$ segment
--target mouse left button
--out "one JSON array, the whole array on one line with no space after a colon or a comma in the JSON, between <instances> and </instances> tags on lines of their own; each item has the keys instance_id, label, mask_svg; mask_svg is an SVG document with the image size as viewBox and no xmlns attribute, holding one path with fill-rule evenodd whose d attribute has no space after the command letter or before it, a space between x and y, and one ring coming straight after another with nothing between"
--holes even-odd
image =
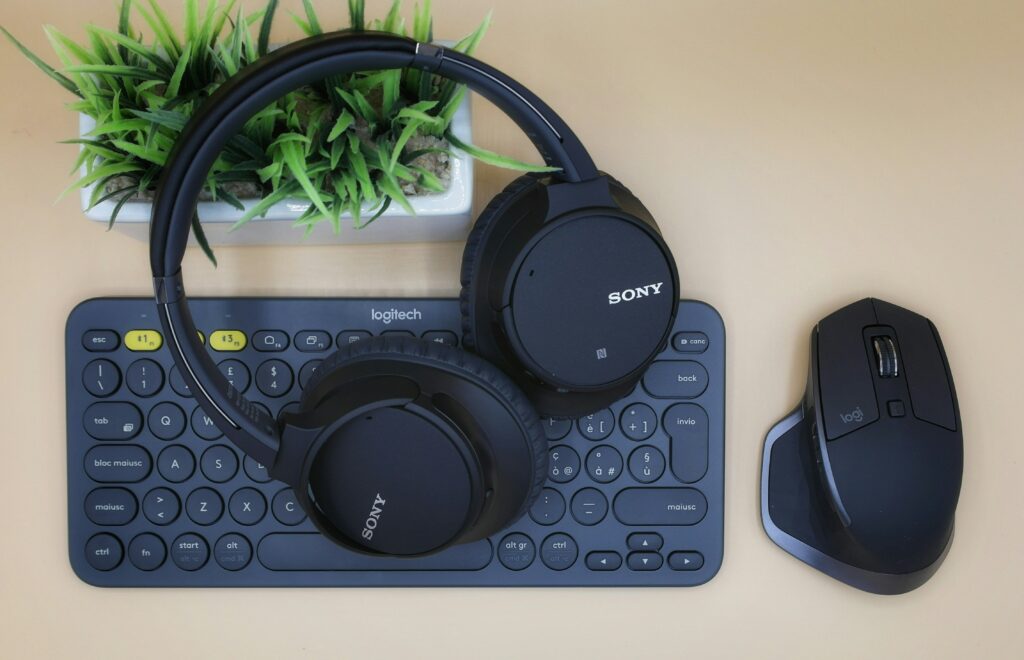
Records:
<instances>
[{"instance_id":1,"label":"mouse left button","mask_svg":"<svg viewBox=\"0 0 1024 660\"><path fill-rule=\"evenodd\" d=\"M876 323L873 309L869 300L852 304L824 318L818 325L817 338L817 368L821 413L824 423L827 440L834 440L858 429L877 421L879 417L871 367L862 336L863 329Z\"/></svg>"}]
</instances>

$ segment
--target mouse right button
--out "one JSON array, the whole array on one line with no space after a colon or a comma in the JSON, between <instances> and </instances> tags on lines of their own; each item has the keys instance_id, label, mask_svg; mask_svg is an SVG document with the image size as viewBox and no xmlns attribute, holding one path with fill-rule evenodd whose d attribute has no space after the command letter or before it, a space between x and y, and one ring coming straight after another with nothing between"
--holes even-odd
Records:
<instances>
[{"instance_id":1,"label":"mouse right button","mask_svg":"<svg viewBox=\"0 0 1024 660\"><path fill-rule=\"evenodd\" d=\"M833 440L875 422L879 418L871 368L862 337L863 328L877 323L870 300L866 299L850 305L826 317L819 322L816 335L818 384L822 416L824 422L827 440Z\"/></svg>"},{"instance_id":2,"label":"mouse right button","mask_svg":"<svg viewBox=\"0 0 1024 660\"><path fill-rule=\"evenodd\" d=\"M878 300L874 303L879 323L893 327L896 333L914 415L919 419L956 431L955 409L949 380L947 376L946 362L934 328L926 318L896 305Z\"/></svg>"}]
</instances>

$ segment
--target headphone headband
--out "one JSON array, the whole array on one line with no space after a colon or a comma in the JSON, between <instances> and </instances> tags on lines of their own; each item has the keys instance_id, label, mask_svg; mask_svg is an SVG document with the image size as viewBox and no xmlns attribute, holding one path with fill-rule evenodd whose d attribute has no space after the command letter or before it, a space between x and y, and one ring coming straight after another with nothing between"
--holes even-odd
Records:
<instances>
[{"instance_id":1,"label":"headphone headband","mask_svg":"<svg viewBox=\"0 0 1024 660\"><path fill-rule=\"evenodd\" d=\"M560 168L560 178L571 183L595 179L599 172L580 141L564 122L538 97L505 74L467 55L390 34L334 32L296 42L267 55L229 79L199 108L180 136L165 167L154 199L150 233L150 259L158 310L169 339L168 344L197 400L218 426L239 447L265 465L272 465L279 445L276 422L229 385L200 344L188 307L180 270L196 205L209 170L228 141L252 115L287 93L331 75L386 69L417 68L463 84L492 102L524 131L548 165Z\"/></svg>"}]
</instances>

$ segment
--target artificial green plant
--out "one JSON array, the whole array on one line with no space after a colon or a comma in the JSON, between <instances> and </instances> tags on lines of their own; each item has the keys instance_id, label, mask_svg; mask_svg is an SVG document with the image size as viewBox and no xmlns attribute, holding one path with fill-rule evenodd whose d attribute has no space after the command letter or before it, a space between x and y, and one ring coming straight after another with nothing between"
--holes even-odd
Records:
<instances>
[{"instance_id":1,"label":"artificial green plant","mask_svg":"<svg viewBox=\"0 0 1024 660\"><path fill-rule=\"evenodd\" d=\"M338 233L342 214L350 213L356 228L366 227L394 202L413 213L407 194L442 191L446 186L437 173L424 166L429 159L450 158L453 146L486 163L522 171L549 171L464 143L449 132L451 120L466 92L466 87L411 68L333 76L293 92L261 110L230 141L207 176L207 197L228 203L245 212L235 225L236 229L284 199L308 200L309 208L295 223L307 232L326 219ZM73 170L85 172L68 190L94 185L88 207L110 200L115 202L109 221L112 226L125 203L150 196L180 132L196 108L230 76L267 53L278 0L269 0L263 9L247 14L232 0L185 1L184 30L176 29L156 0L122 0L116 31L88 24L85 43L78 43L50 25L44 28L61 65L59 70L47 64L0 26L5 36L38 67L78 98L68 106L95 119L96 127L86 135L68 142L81 145ZM428 42L434 39L430 0L415 5L410 31L401 15L401 0L393 0L384 19L365 20L365 0L348 0L349 28L354 31L377 30ZM303 14L291 16L308 36L325 32L311 0L303 0ZM452 47L469 55L476 50L490 23L489 14L472 33ZM197 216L191 230L208 257L216 263ZM149 42L132 21L139 16L151 32ZM244 197L260 198L247 211L241 201Z\"/></svg>"}]
</instances>

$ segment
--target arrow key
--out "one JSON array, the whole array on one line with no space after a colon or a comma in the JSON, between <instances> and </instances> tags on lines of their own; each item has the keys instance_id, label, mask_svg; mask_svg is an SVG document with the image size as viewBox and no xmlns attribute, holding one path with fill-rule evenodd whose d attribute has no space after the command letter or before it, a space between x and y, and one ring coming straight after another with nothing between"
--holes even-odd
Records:
<instances>
[{"instance_id":1,"label":"arrow key","mask_svg":"<svg viewBox=\"0 0 1024 660\"><path fill-rule=\"evenodd\" d=\"M595 551L589 553L586 558L586 565L588 569L595 571L613 571L619 569L622 563L622 559L619 553L611 551Z\"/></svg>"},{"instance_id":2,"label":"arrow key","mask_svg":"<svg viewBox=\"0 0 1024 660\"><path fill-rule=\"evenodd\" d=\"M634 533L629 535L627 539L627 547L632 551L657 551L661 549L663 545L663 539L660 534L651 532L645 533Z\"/></svg>"},{"instance_id":3,"label":"arrow key","mask_svg":"<svg viewBox=\"0 0 1024 660\"><path fill-rule=\"evenodd\" d=\"M663 558L658 552L631 552L627 559L627 564L630 570L637 571L651 571L659 569L663 563Z\"/></svg>"},{"instance_id":4,"label":"arrow key","mask_svg":"<svg viewBox=\"0 0 1024 660\"><path fill-rule=\"evenodd\" d=\"M669 566L672 570L683 571L695 571L700 569L703 565L704 559L701 553L693 551L683 551L679 552L673 552L669 557Z\"/></svg>"}]
</instances>

